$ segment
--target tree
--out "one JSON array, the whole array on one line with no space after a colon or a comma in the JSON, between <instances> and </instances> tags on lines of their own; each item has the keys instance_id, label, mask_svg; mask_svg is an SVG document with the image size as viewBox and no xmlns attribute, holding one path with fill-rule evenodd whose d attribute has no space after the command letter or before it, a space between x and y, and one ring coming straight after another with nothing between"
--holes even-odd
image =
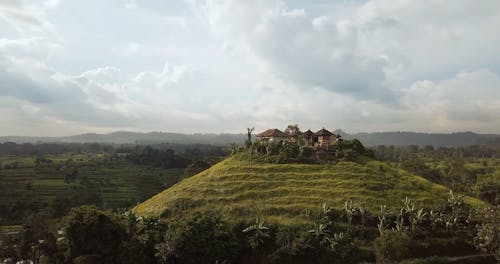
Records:
<instances>
[{"instance_id":1,"label":"tree","mask_svg":"<svg viewBox=\"0 0 500 264\"><path fill-rule=\"evenodd\" d=\"M249 147L252 145L252 132L254 131L255 127L251 127L253 128L247 128L247 135L246 146Z\"/></svg>"},{"instance_id":2,"label":"tree","mask_svg":"<svg viewBox=\"0 0 500 264\"><path fill-rule=\"evenodd\" d=\"M140 263L156 263L155 250L155 245L163 241L163 235L165 231L165 225L156 217L137 217L133 212L124 212L125 220L129 234L129 238L124 247L125 249L121 258L121 263L125 264Z\"/></svg>"},{"instance_id":3,"label":"tree","mask_svg":"<svg viewBox=\"0 0 500 264\"><path fill-rule=\"evenodd\" d=\"M286 133L289 135L293 135L297 136L301 134L301 132L299 126L296 124L290 124L290 126L289 124L285 130L285 134Z\"/></svg>"},{"instance_id":4,"label":"tree","mask_svg":"<svg viewBox=\"0 0 500 264\"><path fill-rule=\"evenodd\" d=\"M492 181L487 181L481 183L477 185L477 193L479 198L493 205L499 205L500 203L500 183L499 183Z\"/></svg>"},{"instance_id":5,"label":"tree","mask_svg":"<svg viewBox=\"0 0 500 264\"><path fill-rule=\"evenodd\" d=\"M236 237L227 223L218 215L211 213L203 214L199 212L186 219L177 220L170 225L166 234L164 242L156 245L156 255L159 263L215 263L234 262L239 254L239 248Z\"/></svg>"},{"instance_id":6,"label":"tree","mask_svg":"<svg viewBox=\"0 0 500 264\"><path fill-rule=\"evenodd\" d=\"M104 263L119 263L119 258L123 241L126 239L126 230L118 215L108 212L99 210L96 206L83 206L72 209L62 220L60 225L64 235L64 241L67 248L66 256L71 260L78 257L85 258L82 256L94 256L91 258L98 258Z\"/></svg>"}]
</instances>

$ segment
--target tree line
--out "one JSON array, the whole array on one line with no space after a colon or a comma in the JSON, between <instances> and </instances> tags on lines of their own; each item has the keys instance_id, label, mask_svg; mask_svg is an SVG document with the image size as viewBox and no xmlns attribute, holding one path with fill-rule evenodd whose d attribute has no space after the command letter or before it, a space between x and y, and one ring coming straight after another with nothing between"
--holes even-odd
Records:
<instances>
[{"instance_id":1,"label":"tree line","mask_svg":"<svg viewBox=\"0 0 500 264\"><path fill-rule=\"evenodd\" d=\"M500 162L495 159L500 157L500 149L482 146L455 147L457 148L425 146L424 147L414 146L379 146L373 148L376 158L407 170L436 183L444 185L456 191L477 197L493 205L500 205L500 183L496 175ZM467 164L473 162L477 165L473 168L468 167ZM481 181L478 177L482 177Z\"/></svg>"}]
</instances>

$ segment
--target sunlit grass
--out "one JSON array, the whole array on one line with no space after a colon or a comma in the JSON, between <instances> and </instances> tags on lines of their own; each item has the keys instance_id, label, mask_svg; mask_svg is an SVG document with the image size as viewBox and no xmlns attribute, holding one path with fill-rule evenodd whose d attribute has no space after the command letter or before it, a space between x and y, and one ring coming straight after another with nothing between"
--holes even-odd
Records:
<instances>
[{"instance_id":1,"label":"sunlit grass","mask_svg":"<svg viewBox=\"0 0 500 264\"><path fill-rule=\"evenodd\" d=\"M324 203L340 209L345 201L350 200L376 214L381 204L395 207L400 205L402 200L407 196L415 200L420 206L431 208L446 200L449 190L445 187L431 182L423 178L374 160L366 160L362 162L340 162L336 164L269 164L243 161L237 156L233 156L215 165L211 168L195 176L188 178L134 208L137 213L143 215L170 216L189 213L199 210L217 210L234 219L252 220L259 213L267 218L287 222L308 222L306 211L317 210ZM467 202L476 206L484 205L481 201L473 198L466 198Z\"/></svg>"}]
</instances>

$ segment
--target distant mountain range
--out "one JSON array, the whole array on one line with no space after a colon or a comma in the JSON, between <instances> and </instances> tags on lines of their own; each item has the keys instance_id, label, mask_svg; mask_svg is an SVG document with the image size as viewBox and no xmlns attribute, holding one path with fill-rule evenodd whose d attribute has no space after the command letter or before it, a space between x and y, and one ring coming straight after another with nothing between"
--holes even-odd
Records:
<instances>
[{"instance_id":1,"label":"distant mountain range","mask_svg":"<svg viewBox=\"0 0 500 264\"><path fill-rule=\"evenodd\" d=\"M57 142L70 143L104 143L127 144L146 144L165 143L226 145L234 142L239 143L245 142L246 134L231 134L227 133L215 134L189 134L162 132L152 132L144 133L120 131L107 134L96 134L92 133L63 137L34 137L8 136L0 137L0 142L31 143L53 143ZM500 135L492 134L479 134L471 132L462 132L446 134L434 133L398 132L383 132L350 134L337 129L335 132L340 134L347 139L357 138L367 146L388 145L413 145L454 146L483 145L496 146L500 146Z\"/></svg>"},{"instance_id":2,"label":"distant mountain range","mask_svg":"<svg viewBox=\"0 0 500 264\"><path fill-rule=\"evenodd\" d=\"M31 143L53 143L57 142L70 143L104 143L127 144L144 144L165 143L192 144L205 144L222 145L226 144L244 142L246 135L244 134L228 134L224 133L218 134L188 134L164 132L153 132L143 133L135 132L119 131L106 134L89 133L63 137L33 137L11 136L0 137L0 142Z\"/></svg>"},{"instance_id":3,"label":"distant mountain range","mask_svg":"<svg viewBox=\"0 0 500 264\"><path fill-rule=\"evenodd\" d=\"M340 131L341 135L346 138L357 138L364 144L368 146L387 145L416 145L423 146L427 145L455 147L460 146L481 145L496 146L500 146L500 135L492 134L479 134L471 132L460 132L447 134L433 133L400 132L383 132L369 133L345 134Z\"/></svg>"}]
</instances>

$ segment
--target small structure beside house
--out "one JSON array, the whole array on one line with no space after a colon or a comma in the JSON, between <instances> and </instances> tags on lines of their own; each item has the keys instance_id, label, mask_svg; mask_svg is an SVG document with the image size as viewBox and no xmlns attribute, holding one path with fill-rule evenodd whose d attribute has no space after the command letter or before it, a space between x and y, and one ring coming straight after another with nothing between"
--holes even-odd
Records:
<instances>
[{"instance_id":1,"label":"small structure beside house","mask_svg":"<svg viewBox=\"0 0 500 264\"><path fill-rule=\"evenodd\" d=\"M315 134L309 129L303 133L303 137L307 145L312 146L316 143L317 139L317 137L313 135Z\"/></svg>"},{"instance_id":2,"label":"small structure beside house","mask_svg":"<svg viewBox=\"0 0 500 264\"><path fill-rule=\"evenodd\" d=\"M263 132L256 135L261 141L265 141L278 142L287 140L291 137L289 135L283 132L278 129L274 128L275 129L269 129Z\"/></svg>"},{"instance_id":3,"label":"small structure beside house","mask_svg":"<svg viewBox=\"0 0 500 264\"><path fill-rule=\"evenodd\" d=\"M313 134L318 137L318 142L317 140L319 147L325 148L323 147L326 147L327 149L330 143L330 137L334 135L334 134L324 128L323 128L320 130Z\"/></svg>"}]
</instances>

